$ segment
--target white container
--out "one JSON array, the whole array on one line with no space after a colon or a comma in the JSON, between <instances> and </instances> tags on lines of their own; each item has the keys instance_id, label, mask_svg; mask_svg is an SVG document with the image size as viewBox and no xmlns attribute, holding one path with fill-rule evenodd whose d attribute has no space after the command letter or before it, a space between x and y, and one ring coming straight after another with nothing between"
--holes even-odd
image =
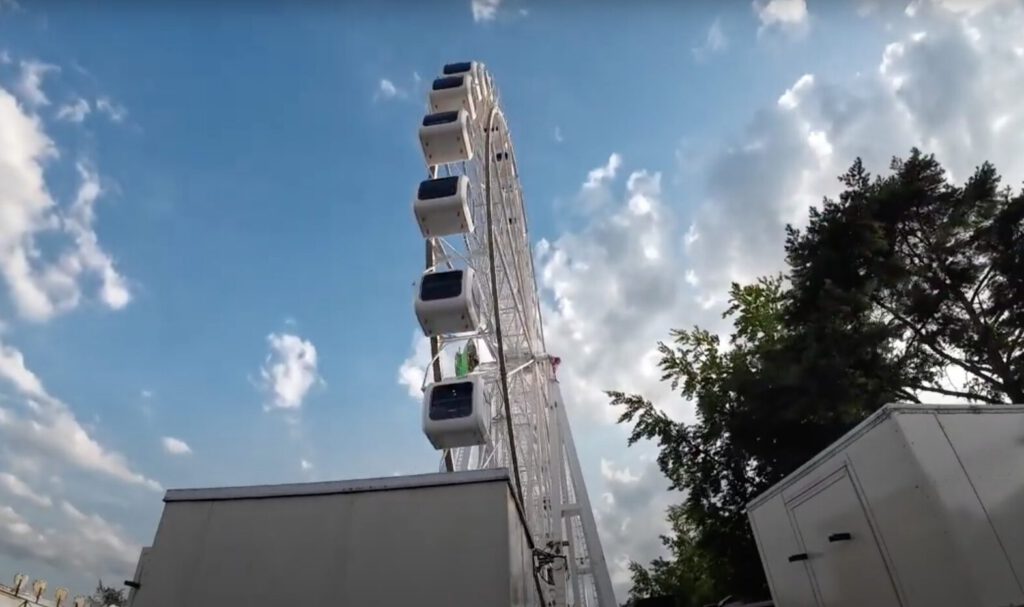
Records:
<instances>
[{"instance_id":1,"label":"white container","mask_svg":"<svg viewBox=\"0 0 1024 607\"><path fill-rule=\"evenodd\" d=\"M473 226L469 209L468 196L469 180L465 175L426 180L420 183L413 206L416 218L424 238L472 232Z\"/></svg>"},{"instance_id":2,"label":"white container","mask_svg":"<svg viewBox=\"0 0 1024 607\"><path fill-rule=\"evenodd\" d=\"M471 119L476 119L476 104L473 83L473 76L468 73L456 75L444 76L434 80L429 95L430 108L433 113L463 110L467 111Z\"/></svg>"},{"instance_id":3,"label":"white container","mask_svg":"<svg viewBox=\"0 0 1024 607\"><path fill-rule=\"evenodd\" d=\"M483 378L477 374L470 374L464 377L449 379L429 385L424 394L422 422L424 432L436 450L485 444L487 442L491 416L489 403L486 398Z\"/></svg>"},{"instance_id":4,"label":"white container","mask_svg":"<svg viewBox=\"0 0 1024 607\"><path fill-rule=\"evenodd\" d=\"M889 405L878 411L803 466L748 504L748 513L776 607L1004 607L1024 605L1024 406L947 406Z\"/></svg>"},{"instance_id":5,"label":"white container","mask_svg":"<svg viewBox=\"0 0 1024 607\"><path fill-rule=\"evenodd\" d=\"M523 512L517 501L505 468L449 473L284 485L173 490L167 492L153 543L139 563L129 604L133 607L271 607L318 604L340 607L541 607L540 583L533 574L533 541L526 530Z\"/></svg>"},{"instance_id":6,"label":"white container","mask_svg":"<svg viewBox=\"0 0 1024 607\"><path fill-rule=\"evenodd\" d=\"M425 335L429 337L439 335L471 332L478 330L479 320L474 295L474 272L470 267L463 270L428 272L423 274L416 296L415 307L417 318Z\"/></svg>"},{"instance_id":7,"label":"white container","mask_svg":"<svg viewBox=\"0 0 1024 607\"><path fill-rule=\"evenodd\" d=\"M423 154L427 164L433 166L469 160L473 157L468 131L469 125L469 114L464 110L429 114L423 118L419 133Z\"/></svg>"}]
</instances>

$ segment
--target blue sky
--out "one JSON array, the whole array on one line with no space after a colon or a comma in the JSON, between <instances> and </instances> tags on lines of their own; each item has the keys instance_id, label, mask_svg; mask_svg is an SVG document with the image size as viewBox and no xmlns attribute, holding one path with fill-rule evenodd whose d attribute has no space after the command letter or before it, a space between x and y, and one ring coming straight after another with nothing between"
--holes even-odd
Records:
<instances>
[{"instance_id":1,"label":"blue sky","mask_svg":"<svg viewBox=\"0 0 1024 607\"><path fill-rule=\"evenodd\" d=\"M411 306L412 286L422 267L422 242L411 213L411 195L425 171L415 134L427 85L446 61L485 61L499 85L520 163L551 352L564 360L562 374L583 463L620 591L624 563L657 555L662 510L671 500L645 446L628 449L600 390L642 390L683 420L690 408L658 384L653 350L670 329L699 323L719 330L722 299L729 282L780 269L782 228L836 189L835 177L859 154L876 170L915 143L937 153L956 177L988 157L1019 184L1024 53L1013 34L1024 23L1020 1L919 0L906 5L878 2L537 2L325 3L79 3L0 0L0 393L0 533L0 576L26 571L83 592L96 576L128 578L139 546L151 541L161 508L158 488L362 477L435 470L438 458L420 432L418 407L401 375L424 362Z\"/></svg>"}]
</instances>

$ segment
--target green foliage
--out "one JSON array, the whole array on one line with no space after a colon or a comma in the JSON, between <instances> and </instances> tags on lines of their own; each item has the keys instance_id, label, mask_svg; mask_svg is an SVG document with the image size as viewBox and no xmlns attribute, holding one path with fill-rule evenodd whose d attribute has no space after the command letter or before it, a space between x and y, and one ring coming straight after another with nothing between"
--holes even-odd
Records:
<instances>
[{"instance_id":1,"label":"green foliage","mask_svg":"<svg viewBox=\"0 0 1024 607\"><path fill-rule=\"evenodd\" d=\"M1024 401L1024 193L1012 198L992 166L984 163L962 187L953 186L935 159L914 149L907 160L894 159L888 177L870 177L859 160L840 179L846 188L837 201L825 200L820 210L812 209L805 230L787 229L788 276L762 279L750 286L732 285L727 316L734 326L726 346L718 336L702 328L671 332L671 342L659 344L663 379L696 407L695 423L678 423L641 396L609 391L613 405L623 409L619 422L633 424L629 442L651 439L659 445L658 465L674 488L686 494L683 503L670 509L671 534L663 539L671 558L632 566L634 598L675 593L691 606L713 601L727 594L752 599L766 598L768 591L744 510L746 504L885 403L917 400L931 393L991 404ZM946 379L950 368L967 378L955 386Z\"/></svg>"},{"instance_id":2,"label":"green foliage","mask_svg":"<svg viewBox=\"0 0 1024 607\"><path fill-rule=\"evenodd\" d=\"M961 188L946 182L945 172L934 157L914 150L907 160L893 159L891 176L872 178L858 160L840 180L847 187L837 202L826 200L821 210L811 209L809 225L804 232L788 229L787 249L792 287L787 322L813 336L816 343L843 336L848 325L867 326L878 345L894 355L899 367L896 378L902 399L915 401L921 391L989 403L1024 402L1024 305L1024 193L1013 199L1008 189L1000 189L1000 178L992 165L985 162ZM968 378L964 386L951 386L944 374L951 368Z\"/></svg>"},{"instance_id":3,"label":"green foliage","mask_svg":"<svg viewBox=\"0 0 1024 607\"><path fill-rule=\"evenodd\" d=\"M743 514L744 506L765 484L764 464L752 454L751 444L759 442L761 436L746 397L759 373L766 355L782 337L781 307L785 299L780 276L746 286L733 285L730 295L731 305L725 315L735 317L735 329L728 348L722 348L719 337L701 328L672 332L673 345L660 344L662 378L696 404L698 423L690 425L675 422L640 396L611 392L612 404L624 407L619 423L633 422L630 444L642 439L656 439L660 446L659 467L671 482L671 487L688 493L685 502L669 511L673 535L663 539L674 560L653 562L650 571L635 563L632 567L634 580L633 599L672 589L690 600L692 605L701 605L744 587L756 595L766 593L755 546L751 540Z\"/></svg>"},{"instance_id":4,"label":"green foliage","mask_svg":"<svg viewBox=\"0 0 1024 607\"><path fill-rule=\"evenodd\" d=\"M116 589L113 587L105 587L101 579L92 596L88 598L87 604L91 607L122 607L127 604L127 597L124 589Z\"/></svg>"}]
</instances>

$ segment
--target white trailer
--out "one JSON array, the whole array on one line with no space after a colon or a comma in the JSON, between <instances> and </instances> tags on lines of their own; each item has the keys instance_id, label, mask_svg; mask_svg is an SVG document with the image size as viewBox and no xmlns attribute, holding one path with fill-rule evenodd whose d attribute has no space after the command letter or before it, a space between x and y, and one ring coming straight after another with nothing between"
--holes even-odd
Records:
<instances>
[{"instance_id":1,"label":"white trailer","mask_svg":"<svg viewBox=\"0 0 1024 607\"><path fill-rule=\"evenodd\" d=\"M814 458L748 504L748 514L776 607L1024 607L1024 406L949 406L889 405L882 408Z\"/></svg>"},{"instance_id":2,"label":"white trailer","mask_svg":"<svg viewBox=\"0 0 1024 607\"><path fill-rule=\"evenodd\" d=\"M503 469L347 481L268 486L180 490L170 490L153 545L142 552L129 603L133 607L271 607L313 604L378 607L453 607L458 606L541 607L539 583L534 574L532 542L524 527L522 509L511 489L507 471Z\"/></svg>"}]
</instances>

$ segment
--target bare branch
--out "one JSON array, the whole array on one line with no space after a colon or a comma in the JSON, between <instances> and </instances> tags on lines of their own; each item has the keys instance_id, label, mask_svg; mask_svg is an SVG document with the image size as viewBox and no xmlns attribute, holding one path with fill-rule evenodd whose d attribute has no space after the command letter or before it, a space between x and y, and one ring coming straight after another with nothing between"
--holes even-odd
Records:
<instances>
[{"instance_id":1,"label":"bare branch","mask_svg":"<svg viewBox=\"0 0 1024 607\"><path fill-rule=\"evenodd\" d=\"M951 396L959 397L972 400L985 402L989 404L1004 404L1004 401L983 395L971 392L966 392L947 389L935 386L913 385L912 388L922 391L936 393Z\"/></svg>"},{"instance_id":2,"label":"bare branch","mask_svg":"<svg viewBox=\"0 0 1024 607\"><path fill-rule=\"evenodd\" d=\"M999 378L985 373L983 369L951 355L939 346L932 337L926 334L921 328L876 297L872 297L872 301L902 323L918 336L922 344L939 357L992 384L1005 390L1003 383Z\"/></svg>"},{"instance_id":3,"label":"bare branch","mask_svg":"<svg viewBox=\"0 0 1024 607\"><path fill-rule=\"evenodd\" d=\"M970 298L970 303L973 304L977 301L977 298L981 291L993 274L994 267L991 263L977 284Z\"/></svg>"}]
</instances>

